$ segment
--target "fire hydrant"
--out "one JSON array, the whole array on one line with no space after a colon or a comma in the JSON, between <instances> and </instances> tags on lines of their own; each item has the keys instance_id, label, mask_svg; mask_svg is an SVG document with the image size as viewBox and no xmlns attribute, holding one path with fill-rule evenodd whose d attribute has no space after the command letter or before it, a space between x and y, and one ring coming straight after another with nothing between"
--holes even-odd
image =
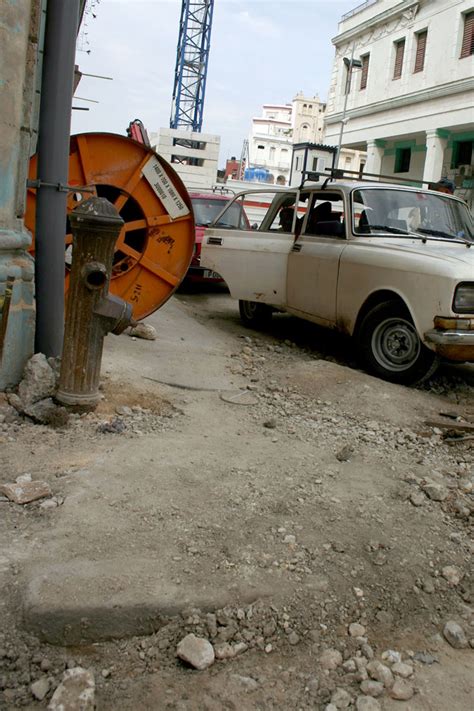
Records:
<instances>
[{"instance_id":1,"label":"fire hydrant","mask_svg":"<svg viewBox=\"0 0 474 711\"><path fill-rule=\"evenodd\" d=\"M69 216L73 237L73 253L69 292L67 298L65 330L58 392L55 397L61 403L84 411L94 409L100 400L99 383L104 337L109 332L120 335L132 322L132 306L127 302L108 293L115 244L124 223L115 207L105 198L91 197L79 205Z\"/></svg>"}]
</instances>

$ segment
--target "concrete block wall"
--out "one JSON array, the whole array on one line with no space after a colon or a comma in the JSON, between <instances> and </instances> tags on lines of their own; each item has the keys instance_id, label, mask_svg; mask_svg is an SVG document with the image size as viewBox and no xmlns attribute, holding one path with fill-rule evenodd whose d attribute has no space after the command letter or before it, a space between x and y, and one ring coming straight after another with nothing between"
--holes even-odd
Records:
<instances>
[{"instance_id":1,"label":"concrete block wall","mask_svg":"<svg viewBox=\"0 0 474 711\"><path fill-rule=\"evenodd\" d=\"M177 129L162 128L157 132L150 134L150 139L153 147L165 160L172 164L173 169L178 173L188 189L210 188L216 183L220 146L220 137L216 135L185 131ZM176 139L195 142L202 144L203 148L190 148L180 145L174 145ZM173 156L184 159L196 159L202 161L202 165L191 165L186 163L174 162Z\"/></svg>"}]
</instances>

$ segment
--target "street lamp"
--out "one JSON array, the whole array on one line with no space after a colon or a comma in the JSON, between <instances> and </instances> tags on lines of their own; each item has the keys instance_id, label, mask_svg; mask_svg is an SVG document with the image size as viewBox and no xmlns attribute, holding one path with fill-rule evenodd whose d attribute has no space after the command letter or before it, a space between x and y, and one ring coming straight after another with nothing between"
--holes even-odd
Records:
<instances>
[{"instance_id":1,"label":"street lamp","mask_svg":"<svg viewBox=\"0 0 474 711\"><path fill-rule=\"evenodd\" d=\"M334 167L337 169L341 150L344 127L347 121L346 118L347 103L352 79L352 73L354 68L362 68L362 61L354 59L355 42L352 47L351 58L344 57L343 62L347 69L345 88L345 97L343 110L337 151L334 162Z\"/></svg>"}]
</instances>

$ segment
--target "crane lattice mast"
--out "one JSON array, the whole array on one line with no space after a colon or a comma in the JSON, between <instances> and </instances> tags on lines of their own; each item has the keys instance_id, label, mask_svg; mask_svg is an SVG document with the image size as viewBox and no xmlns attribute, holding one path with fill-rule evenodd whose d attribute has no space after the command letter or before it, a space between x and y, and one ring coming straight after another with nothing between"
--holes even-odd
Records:
<instances>
[{"instance_id":1,"label":"crane lattice mast","mask_svg":"<svg viewBox=\"0 0 474 711\"><path fill-rule=\"evenodd\" d=\"M181 128L192 131L200 132L202 128L204 103L212 23L214 0L182 0L179 34L170 124L170 128Z\"/></svg>"}]
</instances>

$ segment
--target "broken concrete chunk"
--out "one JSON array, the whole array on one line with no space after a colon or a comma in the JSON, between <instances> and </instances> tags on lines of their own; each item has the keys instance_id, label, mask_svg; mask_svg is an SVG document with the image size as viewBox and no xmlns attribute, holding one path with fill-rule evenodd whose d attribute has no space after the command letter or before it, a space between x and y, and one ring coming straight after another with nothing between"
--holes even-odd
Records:
<instances>
[{"instance_id":1,"label":"broken concrete chunk","mask_svg":"<svg viewBox=\"0 0 474 711\"><path fill-rule=\"evenodd\" d=\"M147 340L156 340L157 336L157 333L155 328L149 324L143 323L139 323L136 325L131 327L129 333L130 337L135 337Z\"/></svg>"},{"instance_id":2,"label":"broken concrete chunk","mask_svg":"<svg viewBox=\"0 0 474 711\"><path fill-rule=\"evenodd\" d=\"M51 496L52 492L49 484L43 481L24 481L26 482L11 483L0 485L0 493L4 494L10 501L19 504L26 504L45 497Z\"/></svg>"},{"instance_id":3,"label":"broken concrete chunk","mask_svg":"<svg viewBox=\"0 0 474 711\"><path fill-rule=\"evenodd\" d=\"M445 625L443 630L443 634L445 638L452 647L458 649L466 648L468 645L468 641L466 636L461 626L453 621L448 621Z\"/></svg>"},{"instance_id":4,"label":"broken concrete chunk","mask_svg":"<svg viewBox=\"0 0 474 711\"><path fill-rule=\"evenodd\" d=\"M37 681L32 684L30 688L33 697L39 701L42 701L46 696L50 688L50 683L48 677L43 677Z\"/></svg>"},{"instance_id":5,"label":"broken concrete chunk","mask_svg":"<svg viewBox=\"0 0 474 711\"><path fill-rule=\"evenodd\" d=\"M54 393L56 381L55 373L48 362L46 356L41 353L37 353L30 358L25 367L23 375L23 379L20 383L18 390L18 395L24 407L49 397Z\"/></svg>"},{"instance_id":6,"label":"broken concrete chunk","mask_svg":"<svg viewBox=\"0 0 474 711\"><path fill-rule=\"evenodd\" d=\"M39 424L49 425L55 427L61 427L65 426L69 423L70 415L66 408L56 405L52 399L53 398L46 398L29 405L25 405L24 410L25 414Z\"/></svg>"},{"instance_id":7,"label":"broken concrete chunk","mask_svg":"<svg viewBox=\"0 0 474 711\"><path fill-rule=\"evenodd\" d=\"M65 671L63 677L62 683L56 689L48 706L48 711L94 711L95 705L95 682L93 674L89 671L81 667L75 667Z\"/></svg>"},{"instance_id":8,"label":"broken concrete chunk","mask_svg":"<svg viewBox=\"0 0 474 711\"><path fill-rule=\"evenodd\" d=\"M214 650L210 642L206 639L198 637L191 633L183 638L178 645L176 655L182 660L199 670L204 670L213 664L215 660L215 655Z\"/></svg>"}]
</instances>

